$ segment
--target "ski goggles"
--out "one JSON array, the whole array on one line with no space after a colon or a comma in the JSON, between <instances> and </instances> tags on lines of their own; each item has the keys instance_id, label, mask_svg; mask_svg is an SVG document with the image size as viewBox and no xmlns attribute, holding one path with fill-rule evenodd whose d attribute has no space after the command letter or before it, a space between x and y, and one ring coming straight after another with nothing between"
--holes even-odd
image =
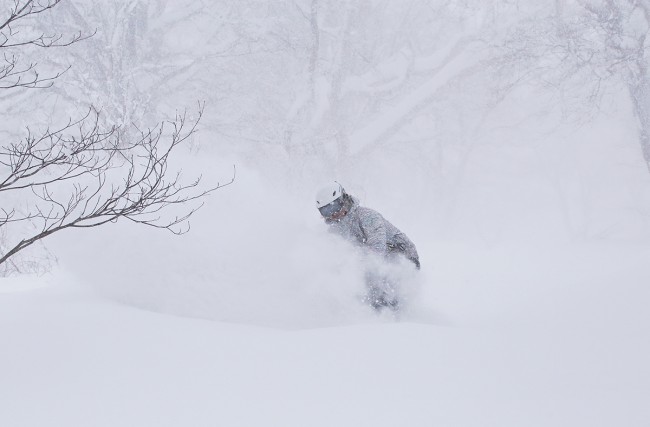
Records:
<instances>
[{"instance_id":1,"label":"ski goggles","mask_svg":"<svg viewBox=\"0 0 650 427\"><path fill-rule=\"evenodd\" d=\"M338 212L343 208L344 204L343 198L339 196L339 198L324 206L319 208L321 215L326 218L330 218L330 217Z\"/></svg>"}]
</instances>

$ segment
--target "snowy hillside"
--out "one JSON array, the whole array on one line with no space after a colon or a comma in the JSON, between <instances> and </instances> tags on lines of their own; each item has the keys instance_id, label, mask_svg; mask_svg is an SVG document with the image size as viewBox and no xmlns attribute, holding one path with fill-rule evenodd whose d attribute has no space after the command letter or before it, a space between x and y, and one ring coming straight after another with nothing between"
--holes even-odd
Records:
<instances>
[{"instance_id":1,"label":"snowy hillside","mask_svg":"<svg viewBox=\"0 0 650 427\"><path fill-rule=\"evenodd\" d=\"M340 307L328 314L329 327L302 328L297 318L302 315L307 322L315 314L302 312L322 306L303 295L285 295L288 300L265 311L297 322L289 329L200 320L139 309L99 297L76 285L69 275L58 272L48 279L19 279L5 279L0 300L0 325L5 349L0 356L2 375L0 424L15 426L65 425L246 426L254 425L313 426L401 425L500 426L510 425L551 426L644 426L649 418L648 397L650 343L648 337L646 249L574 246L549 252L491 251L469 254L458 248L440 251L438 272L427 271L433 280L418 312L406 314L399 323L356 308L355 320L340 321ZM240 302L238 311L258 309ZM251 312L249 321L261 315Z\"/></svg>"}]
</instances>

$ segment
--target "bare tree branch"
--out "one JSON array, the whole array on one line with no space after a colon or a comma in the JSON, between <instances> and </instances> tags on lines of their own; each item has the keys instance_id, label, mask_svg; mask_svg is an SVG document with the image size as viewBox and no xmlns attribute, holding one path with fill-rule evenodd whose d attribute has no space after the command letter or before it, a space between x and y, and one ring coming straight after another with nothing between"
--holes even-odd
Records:
<instances>
[{"instance_id":1,"label":"bare tree branch","mask_svg":"<svg viewBox=\"0 0 650 427\"><path fill-rule=\"evenodd\" d=\"M33 62L22 63L20 56L14 53L18 50L31 46L42 48L66 47L93 36L95 32L85 35L81 31L68 36L56 33L48 34L24 28L34 17L57 6L63 0L30 0L26 1L14 0L13 6L4 17L0 18L0 50L3 54L0 63L0 89L25 88L49 88L57 78L67 71L68 67L49 76L41 76L37 69L37 64Z\"/></svg>"},{"instance_id":2,"label":"bare tree branch","mask_svg":"<svg viewBox=\"0 0 650 427\"><path fill-rule=\"evenodd\" d=\"M36 226L38 230L0 255L0 265L18 252L56 232L69 228L91 228L124 218L137 223L169 230L177 235L189 231L188 219L204 204L200 202L188 212L166 219L160 215L161 211L174 205L183 205L201 199L215 190L232 183L236 175L228 182L201 189L201 176L186 184L182 180L182 170L169 176L169 162L175 149L193 135L203 114L203 105L200 105L197 119L189 121L186 112L177 114L174 120L162 123L141 133L140 138L133 141L121 141L117 127L104 130L99 126L100 114L93 110L78 120L70 122L60 129L47 131L37 137L30 134L24 141L0 148L0 164L7 173L0 175L0 192L30 190L36 201L29 213L21 215L15 209L8 211L3 208L0 212L0 227L12 222L28 221Z\"/></svg>"}]
</instances>

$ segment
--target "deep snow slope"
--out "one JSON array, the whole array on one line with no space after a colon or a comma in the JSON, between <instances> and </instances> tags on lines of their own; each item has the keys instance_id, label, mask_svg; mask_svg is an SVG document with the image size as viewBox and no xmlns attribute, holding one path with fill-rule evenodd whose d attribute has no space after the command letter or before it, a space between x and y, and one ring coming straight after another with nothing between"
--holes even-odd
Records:
<instances>
[{"instance_id":1,"label":"deep snow slope","mask_svg":"<svg viewBox=\"0 0 650 427\"><path fill-rule=\"evenodd\" d=\"M13 278L0 281L0 406L0 426L215 426L372 426L647 426L650 421L650 329L647 248L574 245L535 255L510 249L477 251L475 246L446 248L438 254L444 267L429 275L434 282L400 321L368 313L360 307L341 324L317 328L285 328L250 326L157 313L116 303L74 284L74 279L61 270L46 278ZM460 262L481 267L458 274ZM514 284L525 284L519 293Z\"/></svg>"}]
</instances>

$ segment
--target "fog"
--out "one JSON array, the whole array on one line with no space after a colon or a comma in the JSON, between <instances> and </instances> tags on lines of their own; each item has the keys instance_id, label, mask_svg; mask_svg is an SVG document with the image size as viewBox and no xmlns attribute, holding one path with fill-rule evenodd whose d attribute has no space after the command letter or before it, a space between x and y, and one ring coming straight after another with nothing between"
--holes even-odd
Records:
<instances>
[{"instance_id":1,"label":"fog","mask_svg":"<svg viewBox=\"0 0 650 427\"><path fill-rule=\"evenodd\" d=\"M596 99L591 85L567 58L555 68L565 68L563 81L550 69L557 54L545 51L534 26L522 35L518 31L559 11L530 5L409 2L407 6L343 3L316 6L291 2L195 5L180 13L176 6L150 3L103 5L79 1L52 10L39 22L65 34L74 28L97 31L91 38L65 49L63 58L41 58L41 67L71 66L55 86L31 93L21 104L6 99L8 136L19 137L21 124L42 127L79 115L89 104L80 103L80 94L103 112L108 124L124 124L125 128L150 126L180 110L195 116L197 102L205 102L205 113L192 140L175 153L174 163L187 181L202 175L202 189L229 182L236 167L235 183L211 194L192 220L189 235L177 237L125 225L123 220L102 230L72 231L45 245L73 270L96 276L106 290L122 288L142 305L168 308L199 316L239 317L225 308L251 304L250 316L296 309L282 305L300 295L307 299L350 299L359 279L354 254L327 236L313 203L316 188L337 179L365 205L376 209L411 237L423 255L423 282L435 287L445 245L490 251L506 246L515 251L531 248L541 253L572 242L639 242L648 240L648 175L639 145L635 112L622 80L600 80ZM569 23L582 12L567 6L565 20ZM39 106L29 115L20 113L28 103ZM516 44L529 39L526 53ZM68 249L84 241L77 254ZM486 49L485 39L498 48ZM105 85L97 83L100 76L108 79Z\"/></svg>"},{"instance_id":2,"label":"fog","mask_svg":"<svg viewBox=\"0 0 650 427\"><path fill-rule=\"evenodd\" d=\"M329 235L314 205L314 193L322 184L337 180L364 205L377 210L415 241L424 265L419 278L408 278L413 310L429 322L445 317L440 295L457 288L464 273L495 270L493 256L516 257L515 265L501 265L490 279L477 276L483 290L511 286L514 293L536 292L550 283L526 284L544 270L553 270L559 258L595 248L645 245L649 237L650 182L642 147L643 121L633 81L632 67L643 59L628 58L627 68L618 68L616 55L590 11L567 1L549 7L507 2L410 2L404 5L377 3L257 2L174 5L156 1L99 5L91 1L73 1L47 11L33 25L66 34L80 30L87 38L65 48L25 50L26 58L35 58L42 73L71 67L48 88L5 91L3 130L7 139L24 137L24 128L41 129L79 117L92 103L107 126L121 125L126 138L184 111L191 122L204 109L195 135L174 150L170 173L181 170L183 183L199 178L202 191L235 181L188 205L161 211L162 222L205 204L181 229L190 226L189 233L179 236L129 223L125 218L99 228L64 230L14 258L39 273L58 265L105 294L131 305L193 317L296 328L360 320L367 314L359 305L364 267L357 250ZM34 195L8 191L5 200L29 212ZM3 227L5 247L37 225L22 224L22 228ZM631 40L643 24L633 19L616 31ZM581 49L590 52L602 42L602 50L588 66L580 65ZM636 8L609 6L617 18L638 16ZM558 21L575 32L549 32ZM455 297L471 300L476 289L466 289ZM562 283L570 263L550 281ZM513 269L521 271L514 284L508 278ZM573 42L576 52L562 51ZM588 42L575 34L592 34Z\"/></svg>"},{"instance_id":3,"label":"fog","mask_svg":"<svg viewBox=\"0 0 650 427\"><path fill-rule=\"evenodd\" d=\"M621 269L619 265L642 251L649 232L644 216L648 205L647 177L624 111L612 107L610 113L588 127L548 130L545 123L525 123L513 128L486 122L486 132L466 160L463 171L434 180L428 163L421 157L410 162L399 159L399 152L369 157L345 172L323 170L321 159L297 159L295 168L271 157L223 157L224 148L210 147L211 135L196 135L197 151L183 153L184 173L201 172L205 183L228 182L237 165L235 182L212 193L191 221L191 231L181 236L122 222L87 232L76 230L56 237L49 246L68 270L104 294L125 303L160 312L223 321L293 329L328 326L371 321L376 316L361 305L364 266L360 253L345 241L329 233L314 204L315 193L319 186L335 179L361 200L361 204L376 209L411 237L419 249L423 267L418 278L406 278L406 292L411 295L404 316L411 321L445 324L490 322L508 312L520 323L522 312L544 318L537 310L546 303L550 309L574 292L593 292L586 283ZM427 154L428 146L440 141L430 140L411 144ZM522 100L516 105L499 106L503 110L520 106L530 101ZM506 110L495 116L502 122Z\"/></svg>"}]
</instances>

